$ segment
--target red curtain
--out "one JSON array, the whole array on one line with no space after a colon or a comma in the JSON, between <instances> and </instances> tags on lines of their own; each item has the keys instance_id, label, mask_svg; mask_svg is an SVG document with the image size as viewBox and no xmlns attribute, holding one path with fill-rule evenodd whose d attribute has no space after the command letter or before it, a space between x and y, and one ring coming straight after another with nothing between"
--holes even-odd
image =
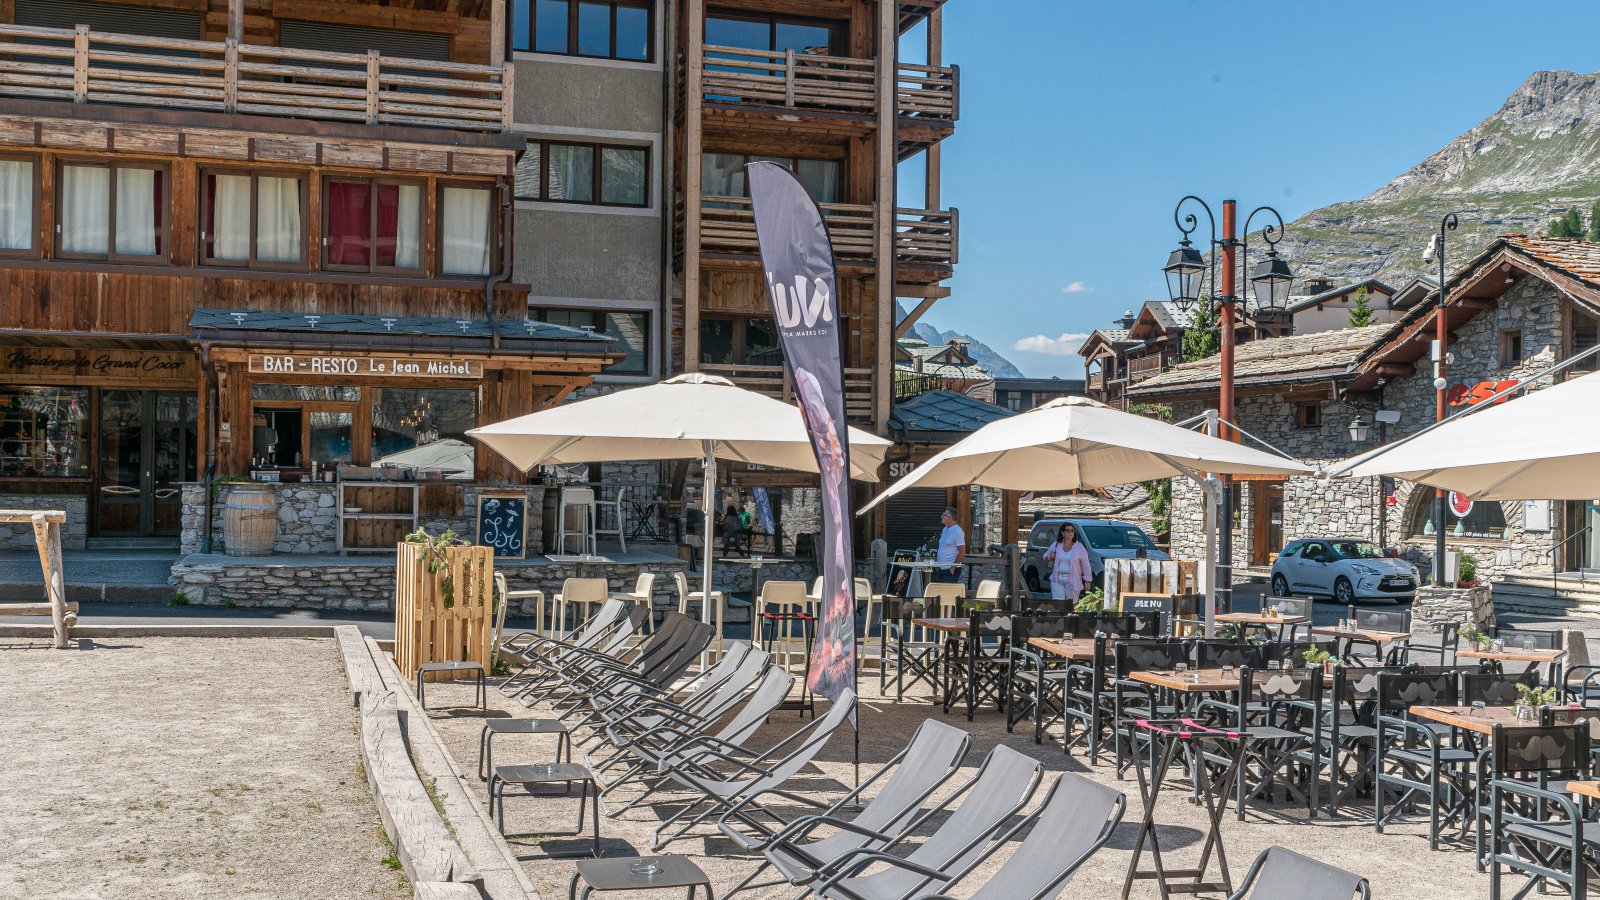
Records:
<instances>
[{"instance_id":1,"label":"red curtain","mask_svg":"<svg viewBox=\"0 0 1600 900\"><path fill-rule=\"evenodd\" d=\"M396 243L398 220L399 186L392 184L380 184L376 186L377 206L376 265L392 267L396 261Z\"/></svg>"},{"instance_id":2,"label":"red curtain","mask_svg":"<svg viewBox=\"0 0 1600 900\"><path fill-rule=\"evenodd\" d=\"M327 183L324 200L328 209L327 217L328 227L327 241L328 262L335 265L370 266L371 232L371 202L372 186L367 183L332 181ZM393 213L391 213L389 257L392 265L393 253Z\"/></svg>"}]
</instances>

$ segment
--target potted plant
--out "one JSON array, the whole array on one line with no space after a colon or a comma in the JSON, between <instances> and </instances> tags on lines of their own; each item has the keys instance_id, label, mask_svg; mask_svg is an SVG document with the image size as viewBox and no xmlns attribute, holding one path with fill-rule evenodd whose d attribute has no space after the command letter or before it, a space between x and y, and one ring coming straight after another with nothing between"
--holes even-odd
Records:
<instances>
[{"instance_id":1,"label":"potted plant","mask_svg":"<svg viewBox=\"0 0 1600 900\"><path fill-rule=\"evenodd\" d=\"M1307 666L1322 665L1325 674L1331 675L1333 668L1333 657L1331 653L1320 648L1313 647L1303 652L1303 660Z\"/></svg>"},{"instance_id":2,"label":"potted plant","mask_svg":"<svg viewBox=\"0 0 1600 900\"><path fill-rule=\"evenodd\" d=\"M1098 614L1103 612L1105 599L1103 590L1098 588L1092 588L1081 594L1074 608L1075 613L1086 614Z\"/></svg>"},{"instance_id":3,"label":"potted plant","mask_svg":"<svg viewBox=\"0 0 1600 900\"><path fill-rule=\"evenodd\" d=\"M1519 683L1517 686L1519 697L1515 708L1518 719L1533 719L1539 710L1554 703L1557 697L1557 689L1553 686L1546 688L1535 687Z\"/></svg>"},{"instance_id":4,"label":"potted plant","mask_svg":"<svg viewBox=\"0 0 1600 900\"><path fill-rule=\"evenodd\" d=\"M1474 621L1465 622L1459 632L1461 638L1465 639L1471 648L1481 651L1486 651L1490 649L1491 639L1489 635L1479 630Z\"/></svg>"}]
</instances>

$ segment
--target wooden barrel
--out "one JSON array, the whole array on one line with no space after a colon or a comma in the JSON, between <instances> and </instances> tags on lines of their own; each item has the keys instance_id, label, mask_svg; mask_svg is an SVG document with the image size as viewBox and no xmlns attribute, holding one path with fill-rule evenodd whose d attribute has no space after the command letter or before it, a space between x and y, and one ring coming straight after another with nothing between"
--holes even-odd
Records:
<instances>
[{"instance_id":1,"label":"wooden barrel","mask_svg":"<svg viewBox=\"0 0 1600 900\"><path fill-rule=\"evenodd\" d=\"M222 511L225 551L228 556L256 557L272 555L278 525L276 486L268 483L231 485L221 505Z\"/></svg>"}]
</instances>

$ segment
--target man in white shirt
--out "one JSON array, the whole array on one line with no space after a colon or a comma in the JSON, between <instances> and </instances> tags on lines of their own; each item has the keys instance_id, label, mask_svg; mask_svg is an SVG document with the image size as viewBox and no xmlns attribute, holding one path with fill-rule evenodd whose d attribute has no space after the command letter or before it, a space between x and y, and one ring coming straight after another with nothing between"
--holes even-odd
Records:
<instances>
[{"instance_id":1,"label":"man in white shirt","mask_svg":"<svg viewBox=\"0 0 1600 900\"><path fill-rule=\"evenodd\" d=\"M966 552L966 537L962 529L956 523L956 510L952 507L947 507L940 518L944 527L940 537L936 560L941 566L932 570L930 580L935 582L950 583L960 583L960 561Z\"/></svg>"}]
</instances>

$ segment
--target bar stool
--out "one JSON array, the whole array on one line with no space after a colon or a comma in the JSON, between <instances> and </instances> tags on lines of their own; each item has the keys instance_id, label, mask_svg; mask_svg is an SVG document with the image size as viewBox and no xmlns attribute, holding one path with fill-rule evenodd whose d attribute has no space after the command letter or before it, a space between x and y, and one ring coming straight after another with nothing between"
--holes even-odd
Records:
<instances>
[{"instance_id":1,"label":"bar stool","mask_svg":"<svg viewBox=\"0 0 1600 900\"><path fill-rule=\"evenodd\" d=\"M770 580L764 584L756 607L761 621L763 649L775 655L774 646L782 649L785 670L790 668L796 645L809 664L809 644L812 639L816 608L802 581Z\"/></svg>"},{"instance_id":2,"label":"bar stool","mask_svg":"<svg viewBox=\"0 0 1600 900\"><path fill-rule=\"evenodd\" d=\"M719 660L724 653L724 626L725 592L713 590L711 594L713 607L710 613L714 616L715 628L716 655ZM690 603L704 603L704 591L690 591L687 576L680 570L673 573L679 597L678 613L689 616L688 608Z\"/></svg>"},{"instance_id":3,"label":"bar stool","mask_svg":"<svg viewBox=\"0 0 1600 900\"><path fill-rule=\"evenodd\" d=\"M545 593L540 590L508 590L506 581L502 572L496 571L494 575L495 584L502 598L502 607L499 617L496 632L496 645L498 648L498 637L506 614L506 607L510 606L513 602L517 603L520 616L523 602L530 599L535 601L535 631L542 635L549 635L545 622Z\"/></svg>"},{"instance_id":4,"label":"bar stool","mask_svg":"<svg viewBox=\"0 0 1600 900\"><path fill-rule=\"evenodd\" d=\"M576 536L579 540L579 554L595 555L596 551L595 538L596 510L594 489L589 487L564 487L560 489L557 513L557 545L559 554L566 554L569 536ZM575 533L568 530L568 514L569 509L582 511L583 522L581 530Z\"/></svg>"},{"instance_id":5,"label":"bar stool","mask_svg":"<svg viewBox=\"0 0 1600 900\"><path fill-rule=\"evenodd\" d=\"M563 581L562 591L554 596L555 622L559 638L565 639L568 605L581 605L580 613L574 621L574 628L588 618L590 605L604 602L608 599L609 585L605 578L568 578Z\"/></svg>"}]
</instances>

